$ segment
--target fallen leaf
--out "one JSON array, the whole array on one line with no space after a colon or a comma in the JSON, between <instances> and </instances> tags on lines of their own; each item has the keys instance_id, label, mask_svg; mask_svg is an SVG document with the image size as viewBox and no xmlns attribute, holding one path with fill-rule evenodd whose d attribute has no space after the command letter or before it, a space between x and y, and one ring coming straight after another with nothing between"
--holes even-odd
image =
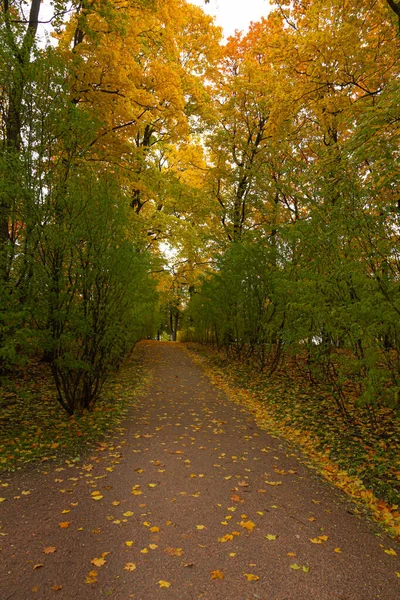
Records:
<instances>
[{"instance_id":1,"label":"fallen leaf","mask_svg":"<svg viewBox=\"0 0 400 600\"><path fill-rule=\"evenodd\" d=\"M221 581L224 577L224 573L219 570L215 570L215 571L210 572L210 578L211 580L216 579L220 579Z\"/></svg>"},{"instance_id":2,"label":"fallen leaf","mask_svg":"<svg viewBox=\"0 0 400 600\"><path fill-rule=\"evenodd\" d=\"M234 540L233 539L233 535L229 534L227 534L220 538L218 538L218 540L219 542L224 543L228 541Z\"/></svg>"},{"instance_id":3,"label":"fallen leaf","mask_svg":"<svg viewBox=\"0 0 400 600\"><path fill-rule=\"evenodd\" d=\"M154 533L157 532L161 531L160 530L160 528L156 526L154 526L150 528L150 531Z\"/></svg>"},{"instance_id":4,"label":"fallen leaf","mask_svg":"<svg viewBox=\"0 0 400 600\"><path fill-rule=\"evenodd\" d=\"M392 548L388 549L390 550L385 549L384 552L389 555L397 556L397 552Z\"/></svg>"},{"instance_id":5,"label":"fallen leaf","mask_svg":"<svg viewBox=\"0 0 400 600\"><path fill-rule=\"evenodd\" d=\"M158 545L154 544L150 543L152 544L149 544L149 548L153 550L157 549L158 547Z\"/></svg>"},{"instance_id":6,"label":"fallen leaf","mask_svg":"<svg viewBox=\"0 0 400 600\"><path fill-rule=\"evenodd\" d=\"M276 540L278 536L276 535L270 534L268 534L264 537L267 537L265 538L271 541Z\"/></svg>"},{"instance_id":7,"label":"fallen leaf","mask_svg":"<svg viewBox=\"0 0 400 600\"><path fill-rule=\"evenodd\" d=\"M33 567L34 570L44 567L44 564L40 563L36 564Z\"/></svg>"},{"instance_id":8,"label":"fallen leaf","mask_svg":"<svg viewBox=\"0 0 400 600\"><path fill-rule=\"evenodd\" d=\"M54 591L58 591L61 590L63 586L61 585L54 585L50 588Z\"/></svg>"},{"instance_id":9,"label":"fallen leaf","mask_svg":"<svg viewBox=\"0 0 400 600\"><path fill-rule=\"evenodd\" d=\"M97 573L95 570L91 570L93 571L90 571L86 578L85 583L87 584L91 584L96 583L97 579Z\"/></svg>"},{"instance_id":10,"label":"fallen leaf","mask_svg":"<svg viewBox=\"0 0 400 600\"><path fill-rule=\"evenodd\" d=\"M113 500L112 505L117 506L119 506L121 502L119 501L114 501Z\"/></svg>"},{"instance_id":11,"label":"fallen leaf","mask_svg":"<svg viewBox=\"0 0 400 600\"><path fill-rule=\"evenodd\" d=\"M337 553L341 553L341 549L338 547L334 549L334 552Z\"/></svg>"},{"instance_id":12,"label":"fallen leaf","mask_svg":"<svg viewBox=\"0 0 400 600\"><path fill-rule=\"evenodd\" d=\"M281 485L283 483L280 481L265 481L264 483L268 485L275 486Z\"/></svg>"},{"instance_id":13,"label":"fallen leaf","mask_svg":"<svg viewBox=\"0 0 400 600\"><path fill-rule=\"evenodd\" d=\"M249 581L257 581L259 580L259 576L249 573L245 573L244 575L247 579Z\"/></svg>"},{"instance_id":14,"label":"fallen leaf","mask_svg":"<svg viewBox=\"0 0 400 600\"><path fill-rule=\"evenodd\" d=\"M122 514L126 517L134 516L133 515L135 514L131 511L126 511L126 512Z\"/></svg>"},{"instance_id":15,"label":"fallen leaf","mask_svg":"<svg viewBox=\"0 0 400 600\"><path fill-rule=\"evenodd\" d=\"M136 564L134 563L126 563L124 567L124 570L130 571L134 571L136 568Z\"/></svg>"},{"instance_id":16,"label":"fallen leaf","mask_svg":"<svg viewBox=\"0 0 400 600\"><path fill-rule=\"evenodd\" d=\"M70 522L60 522L59 525L60 528L68 528L70 526Z\"/></svg>"},{"instance_id":17,"label":"fallen leaf","mask_svg":"<svg viewBox=\"0 0 400 600\"><path fill-rule=\"evenodd\" d=\"M132 541L127 541L126 540L125 545L129 547L133 546L134 542Z\"/></svg>"},{"instance_id":18,"label":"fallen leaf","mask_svg":"<svg viewBox=\"0 0 400 600\"><path fill-rule=\"evenodd\" d=\"M171 585L171 583L167 581L163 580L159 580L158 583L161 589L162 588L169 588Z\"/></svg>"},{"instance_id":19,"label":"fallen leaf","mask_svg":"<svg viewBox=\"0 0 400 600\"><path fill-rule=\"evenodd\" d=\"M201 530L202 530L206 527L203 525L196 525L196 529Z\"/></svg>"},{"instance_id":20,"label":"fallen leaf","mask_svg":"<svg viewBox=\"0 0 400 600\"><path fill-rule=\"evenodd\" d=\"M242 521L238 524L242 527L246 529L251 533L256 526L254 522L250 521Z\"/></svg>"},{"instance_id":21,"label":"fallen leaf","mask_svg":"<svg viewBox=\"0 0 400 600\"><path fill-rule=\"evenodd\" d=\"M56 551L56 547L47 547L43 549L43 553L48 554L54 553Z\"/></svg>"},{"instance_id":22,"label":"fallen leaf","mask_svg":"<svg viewBox=\"0 0 400 600\"><path fill-rule=\"evenodd\" d=\"M302 568L296 563L293 564L291 564L290 567L292 570L299 570Z\"/></svg>"},{"instance_id":23,"label":"fallen leaf","mask_svg":"<svg viewBox=\"0 0 400 600\"><path fill-rule=\"evenodd\" d=\"M100 567L104 565L106 562L106 560L105 559L100 557L101 558L95 558L90 562L95 566Z\"/></svg>"}]
</instances>

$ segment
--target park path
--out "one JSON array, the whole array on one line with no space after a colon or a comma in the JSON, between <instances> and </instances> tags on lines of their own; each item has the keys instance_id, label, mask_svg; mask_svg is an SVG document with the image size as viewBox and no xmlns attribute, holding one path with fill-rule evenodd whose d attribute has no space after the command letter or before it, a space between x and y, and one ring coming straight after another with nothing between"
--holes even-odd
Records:
<instances>
[{"instance_id":1,"label":"park path","mask_svg":"<svg viewBox=\"0 0 400 600\"><path fill-rule=\"evenodd\" d=\"M283 441L259 429L247 411L230 402L222 392L214 387L179 344L144 342L141 349L153 375L146 394L142 396L123 425L81 461L18 473L1 480L1 495L8 499L1 504L0 600L58 599L63 600L152 600L157 599L192 600L399 600L400 588L400 549L387 537L374 534L373 525L355 515L345 497L303 465L295 451Z\"/></svg>"}]
</instances>

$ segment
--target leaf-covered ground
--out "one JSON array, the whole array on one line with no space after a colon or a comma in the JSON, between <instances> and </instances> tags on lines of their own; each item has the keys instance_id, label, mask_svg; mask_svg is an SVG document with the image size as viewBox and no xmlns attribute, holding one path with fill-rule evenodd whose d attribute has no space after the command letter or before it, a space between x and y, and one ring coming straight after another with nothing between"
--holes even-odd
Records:
<instances>
[{"instance_id":1,"label":"leaf-covered ground","mask_svg":"<svg viewBox=\"0 0 400 600\"><path fill-rule=\"evenodd\" d=\"M400 596L400 550L395 541L375 530L365 518L356 514L345 496L306 467L292 445L260 428L249 409L234 403L193 363L180 344L148 342L139 345L146 364L152 375L144 395L137 397L126 419L87 453L64 462L48 461L1 476L0 487L2 497L1 512L0 596L1 600L74 599L98 600L102 598L145 600L156 598L218 600L254 598L264 600L394 600ZM130 377L128 368L119 381L121 395L125 395ZM133 367L132 376L135 381L138 375Z\"/></svg>"},{"instance_id":2,"label":"leaf-covered ground","mask_svg":"<svg viewBox=\"0 0 400 600\"><path fill-rule=\"evenodd\" d=\"M67 458L74 459L78 457L125 416L134 397L146 384L146 374L143 370L140 346L126 361L121 371L112 374L104 387L99 401L93 411L68 418L65 411L56 400L56 390L52 380L49 366L40 362L34 362L27 367L19 369L0 391L0 472L19 469L29 463L44 462L51 459Z\"/></svg>"},{"instance_id":3,"label":"leaf-covered ground","mask_svg":"<svg viewBox=\"0 0 400 600\"><path fill-rule=\"evenodd\" d=\"M251 410L260 426L274 432L299 445L311 461L311 465L318 469L325 477L347 493L356 501L367 507L375 520L380 521L393 537L400 537L400 421L390 409L382 409L375 413L376 422L372 425L370 412L348 402L349 418L345 418L336 408L332 397L324 390L306 381L299 371L289 360L271 377L237 361L228 360L222 355L204 346L189 343L189 348L195 361L201 364L213 381L237 401Z\"/></svg>"}]
</instances>

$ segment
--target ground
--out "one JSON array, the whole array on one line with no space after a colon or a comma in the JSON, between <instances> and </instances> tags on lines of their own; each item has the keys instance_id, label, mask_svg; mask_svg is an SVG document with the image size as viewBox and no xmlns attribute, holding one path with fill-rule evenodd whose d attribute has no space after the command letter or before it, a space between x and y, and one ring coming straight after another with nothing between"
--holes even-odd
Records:
<instances>
[{"instance_id":1,"label":"ground","mask_svg":"<svg viewBox=\"0 0 400 600\"><path fill-rule=\"evenodd\" d=\"M357 515L347 498L305 465L301 455L287 443L258 428L249 411L229 401L222 391L215 387L179 344L148 342L142 346L147 366L153 375L146 391L136 402L126 420L84 458L62 464L52 463L1 476L1 510L0 600L58 599L63 600L98 600L104 598L123 600L152 600L158 598L220 600L398 600L400 596L400 549L363 516Z\"/></svg>"}]
</instances>

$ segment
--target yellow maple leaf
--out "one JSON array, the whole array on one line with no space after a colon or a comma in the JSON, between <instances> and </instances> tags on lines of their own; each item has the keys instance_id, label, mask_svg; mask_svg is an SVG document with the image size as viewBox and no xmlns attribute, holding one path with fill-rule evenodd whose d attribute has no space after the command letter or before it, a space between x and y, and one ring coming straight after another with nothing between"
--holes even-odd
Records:
<instances>
[{"instance_id":1,"label":"yellow maple leaf","mask_svg":"<svg viewBox=\"0 0 400 600\"><path fill-rule=\"evenodd\" d=\"M130 547L135 543L132 541L126 541L125 544L126 546Z\"/></svg>"},{"instance_id":2,"label":"yellow maple leaf","mask_svg":"<svg viewBox=\"0 0 400 600\"><path fill-rule=\"evenodd\" d=\"M100 567L104 565L106 562L107 561L103 558L95 558L90 562L95 566Z\"/></svg>"},{"instance_id":3,"label":"yellow maple leaf","mask_svg":"<svg viewBox=\"0 0 400 600\"><path fill-rule=\"evenodd\" d=\"M126 563L124 567L124 570L130 571L134 571L136 568L136 564L134 563Z\"/></svg>"},{"instance_id":4,"label":"yellow maple leaf","mask_svg":"<svg viewBox=\"0 0 400 600\"><path fill-rule=\"evenodd\" d=\"M249 573L245 573L244 575L247 579L249 581L257 581L259 580L259 576Z\"/></svg>"},{"instance_id":5,"label":"yellow maple leaf","mask_svg":"<svg viewBox=\"0 0 400 600\"><path fill-rule=\"evenodd\" d=\"M210 578L211 580L216 579L222 580L224 577L224 573L219 570L215 570L215 571L210 572Z\"/></svg>"},{"instance_id":6,"label":"yellow maple leaf","mask_svg":"<svg viewBox=\"0 0 400 600\"><path fill-rule=\"evenodd\" d=\"M169 588L171 585L171 583L167 581L163 580L159 580L158 583L161 589L162 588Z\"/></svg>"},{"instance_id":7,"label":"yellow maple leaf","mask_svg":"<svg viewBox=\"0 0 400 600\"><path fill-rule=\"evenodd\" d=\"M218 539L218 541L222 543L233 540L233 535L229 534L227 534Z\"/></svg>"},{"instance_id":8,"label":"yellow maple leaf","mask_svg":"<svg viewBox=\"0 0 400 600\"><path fill-rule=\"evenodd\" d=\"M242 527L246 529L251 533L256 526L255 523L249 520L250 521L242 521L238 524Z\"/></svg>"}]
</instances>

